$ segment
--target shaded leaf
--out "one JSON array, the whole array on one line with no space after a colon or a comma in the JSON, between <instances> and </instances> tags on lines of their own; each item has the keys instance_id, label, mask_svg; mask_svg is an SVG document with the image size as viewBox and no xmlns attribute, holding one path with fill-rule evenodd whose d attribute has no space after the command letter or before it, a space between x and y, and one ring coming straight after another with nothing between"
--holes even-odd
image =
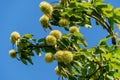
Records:
<instances>
[{"instance_id":1,"label":"shaded leaf","mask_svg":"<svg viewBox=\"0 0 120 80\"><path fill-rule=\"evenodd\" d=\"M26 66L27 64L27 63L26 59L22 58L19 59L22 61Z\"/></svg>"},{"instance_id":2,"label":"shaded leaf","mask_svg":"<svg viewBox=\"0 0 120 80\"><path fill-rule=\"evenodd\" d=\"M42 38L38 40L39 44L41 42L45 42L45 38Z\"/></svg>"},{"instance_id":3,"label":"shaded leaf","mask_svg":"<svg viewBox=\"0 0 120 80\"><path fill-rule=\"evenodd\" d=\"M27 61L33 65L32 59L30 57L26 59L29 60Z\"/></svg>"},{"instance_id":4,"label":"shaded leaf","mask_svg":"<svg viewBox=\"0 0 120 80\"><path fill-rule=\"evenodd\" d=\"M77 61L73 61L74 64L78 65L78 67L83 68L83 66L81 62Z\"/></svg>"},{"instance_id":5,"label":"shaded leaf","mask_svg":"<svg viewBox=\"0 0 120 80\"><path fill-rule=\"evenodd\" d=\"M36 54L39 56L41 56L40 49L35 49Z\"/></svg>"}]
</instances>

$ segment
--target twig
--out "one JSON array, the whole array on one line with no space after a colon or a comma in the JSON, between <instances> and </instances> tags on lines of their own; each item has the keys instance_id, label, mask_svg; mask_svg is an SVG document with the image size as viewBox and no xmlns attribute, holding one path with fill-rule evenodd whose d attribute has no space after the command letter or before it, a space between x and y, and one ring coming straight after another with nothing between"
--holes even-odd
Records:
<instances>
[{"instance_id":1,"label":"twig","mask_svg":"<svg viewBox=\"0 0 120 80\"><path fill-rule=\"evenodd\" d=\"M47 45L42 44L38 45L40 44L36 44L36 45L27 46L32 49L44 48L47 47L52 47Z\"/></svg>"},{"instance_id":2,"label":"twig","mask_svg":"<svg viewBox=\"0 0 120 80\"><path fill-rule=\"evenodd\" d=\"M92 9L95 13L96 15L97 13L97 16L93 15L85 14L95 19L100 22L103 26L108 32L112 37L113 35L112 41L113 46L114 45L118 44L116 42L115 36L114 38L114 33L108 24L102 17L96 10ZM100 19L98 17L99 15Z\"/></svg>"},{"instance_id":3,"label":"twig","mask_svg":"<svg viewBox=\"0 0 120 80\"><path fill-rule=\"evenodd\" d=\"M89 79L99 70L103 67L98 66L100 67L94 71L91 75L87 76Z\"/></svg>"}]
</instances>

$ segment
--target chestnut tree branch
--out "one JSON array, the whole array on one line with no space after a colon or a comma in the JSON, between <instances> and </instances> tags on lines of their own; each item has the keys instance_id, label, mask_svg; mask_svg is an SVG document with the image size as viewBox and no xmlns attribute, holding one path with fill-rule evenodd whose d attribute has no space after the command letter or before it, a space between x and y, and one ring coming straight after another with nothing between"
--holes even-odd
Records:
<instances>
[{"instance_id":1,"label":"chestnut tree branch","mask_svg":"<svg viewBox=\"0 0 120 80\"><path fill-rule=\"evenodd\" d=\"M101 23L101 24L107 31L112 37L113 35L112 41L113 46L114 45L118 44L116 43L116 39L115 39L113 30L111 29L109 25L103 18L96 10L92 9L97 16L96 17L93 13L93 15L85 14L95 19Z\"/></svg>"}]
</instances>

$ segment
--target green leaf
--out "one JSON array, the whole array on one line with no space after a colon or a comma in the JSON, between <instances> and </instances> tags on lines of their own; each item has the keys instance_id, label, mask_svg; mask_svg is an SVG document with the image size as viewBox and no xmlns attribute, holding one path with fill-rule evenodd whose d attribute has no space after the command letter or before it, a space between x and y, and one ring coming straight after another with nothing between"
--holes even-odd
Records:
<instances>
[{"instance_id":1,"label":"green leaf","mask_svg":"<svg viewBox=\"0 0 120 80\"><path fill-rule=\"evenodd\" d=\"M83 3L79 3L77 6L81 8L83 10L89 8L90 8L91 4L92 3L86 2L81 2Z\"/></svg>"},{"instance_id":2,"label":"green leaf","mask_svg":"<svg viewBox=\"0 0 120 80\"><path fill-rule=\"evenodd\" d=\"M50 47L48 47L44 48L45 52L50 52L55 53L56 51L54 47L52 46Z\"/></svg>"},{"instance_id":3,"label":"green leaf","mask_svg":"<svg viewBox=\"0 0 120 80\"><path fill-rule=\"evenodd\" d=\"M82 37L83 35L79 32L74 32L73 35L78 37Z\"/></svg>"},{"instance_id":4,"label":"green leaf","mask_svg":"<svg viewBox=\"0 0 120 80\"><path fill-rule=\"evenodd\" d=\"M110 51L110 50L109 46L105 45L101 45L100 47L99 45L99 50L103 53L109 53Z\"/></svg>"},{"instance_id":5,"label":"green leaf","mask_svg":"<svg viewBox=\"0 0 120 80\"><path fill-rule=\"evenodd\" d=\"M19 59L22 61L26 66L27 64L27 63L26 59L22 58Z\"/></svg>"},{"instance_id":6,"label":"green leaf","mask_svg":"<svg viewBox=\"0 0 120 80\"><path fill-rule=\"evenodd\" d=\"M64 49L68 49L70 46L70 38L63 36L62 37L58 43L57 44L59 49L64 50Z\"/></svg>"},{"instance_id":7,"label":"green leaf","mask_svg":"<svg viewBox=\"0 0 120 80\"><path fill-rule=\"evenodd\" d=\"M108 18L113 17L113 6L109 4L99 4L99 6L98 4L96 8L97 10L97 11L104 14L104 16Z\"/></svg>"},{"instance_id":8,"label":"green leaf","mask_svg":"<svg viewBox=\"0 0 120 80\"><path fill-rule=\"evenodd\" d=\"M65 18L69 18L69 14L71 14L67 12L69 11L61 13L61 16Z\"/></svg>"},{"instance_id":9,"label":"green leaf","mask_svg":"<svg viewBox=\"0 0 120 80\"><path fill-rule=\"evenodd\" d=\"M118 70L120 73L120 60L115 58L111 58L111 63L110 63L112 66L114 70Z\"/></svg>"},{"instance_id":10,"label":"green leaf","mask_svg":"<svg viewBox=\"0 0 120 80\"><path fill-rule=\"evenodd\" d=\"M108 18L113 17L113 6L108 4L107 7L108 8L102 8L103 12L104 15Z\"/></svg>"},{"instance_id":11,"label":"green leaf","mask_svg":"<svg viewBox=\"0 0 120 80\"><path fill-rule=\"evenodd\" d=\"M83 46L87 47L88 44L87 43L85 40L86 39L80 38L78 38L77 41L78 44L82 44Z\"/></svg>"},{"instance_id":12,"label":"green leaf","mask_svg":"<svg viewBox=\"0 0 120 80\"><path fill-rule=\"evenodd\" d=\"M105 43L106 43L107 40L113 37L109 35L105 38L103 38L103 39L99 41L98 46L103 45Z\"/></svg>"},{"instance_id":13,"label":"green leaf","mask_svg":"<svg viewBox=\"0 0 120 80\"><path fill-rule=\"evenodd\" d=\"M114 73L114 77L120 79L120 73L116 73L118 72Z\"/></svg>"},{"instance_id":14,"label":"green leaf","mask_svg":"<svg viewBox=\"0 0 120 80\"><path fill-rule=\"evenodd\" d=\"M79 73L80 73L80 71L78 65L74 64L73 65L73 66L76 72Z\"/></svg>"},{"instance_id":15,"label":"green leaf","mask_svg":"<svg viewBox=\"0 0 120 80\"><path fill-rule=\"evenodd\" d=\"M75 75L79 74L76 70L72 70L72 74Z\"/></svg>"},{"instance_id":16,"label":"green leaf","mask_svg":"<svg viewBox=\"0 0 120 80\"><path fill-rule=\"evenodd\" d=\"M112 17L113 18L108 18L108 19L110 26L111 29L114 30L114 18Z\"/></svg>"},{"instance_id":17,"label":"green leaf","mask_svg":"<svg viewBox=\"0 0 120 80\"><path fill-rule=\"evenodd\" d=\"M72 80L77 80L75 76L69 76L69 78L67 79Z\"/></svg>"},{"instance_id":18,"label":"green leaf","mask_svg":"<svg viewBox=\"0 0 120 80\"><path fill-rule=\"evenodd\" d=\"M91 61L95 58L90 54L92 53L87 52L86 51L83 55L88 59Z\"/></svg>"},{"instance_id":19,"label":"green leaf","mask_svg":"<svg viewBox=\"0 0 120 80\"><path fill-rule=\"evenodd\" d=\"M78 15L74 13L72 13L72 16L71 14L69 20L77 23L82 20L82 16L81 18L80 14Z\"/></svg>"},{"instance_id":20,"label":"green leaf","mask_svg":"<svg viewBox=\"0 0 120 80\"><path fill-rule=\"evenodd\" d=\"M29 58L31 57L27 58L27 61L33 65L33 62L31 58Z\"/></svg>"},{"instance_id":21,"label":"green leaf","mask_svg":"<svg viewBox=\"0 0 120 80\"><path fill-rule=\"evenodd\" d=\"M77 7L77 2L75 1L71 1L69 5L70 9L71 8Z\"/></svg>"},{"instance_id":22,"label":"green leaf","mask_svg":"<svg viewBox=\"0 0 120 80\"><path fill-rule=\"evenodd\" d=\"M40 49L35 49L36 54L39 56L41 56Z\"/></svg>"},{"instance_id":23,"label":"green leaf","mask_svg":"<svg viewBox=\"0 0 120 80\"><path fill-rule=\"evenodd\" d=\"M81 62L77 61L73 61L73 63L77 65L78 67L83 68L83 66Z\"/></svg>"},{"instance_id":24,"label":"green leaf","mask_svg":"<svg viewBox=\"0 0 120 80\"><path fill-rule=\"evenodd\" d=\"M120 45L120 38L117 38L118 45Z\"/></svg>"},{"instance_id":25,"label":"green leaf","mask_svg":"<svg viewBox=\"0 0 120 80\"><path fill-rule=\"evenodd\" d=\"M113 57L118 58L120 58L120 48L118 48L114 50L113 53Z\"/></svg>"},{"instance_id":26,"label":"green leaf","mask_svg":"<svg viewBox=\"0 0 120 80\"><path fill-rule=\"evenodd\" d=\"M33 35L31 34L25 34L24 33L23 38L32 39Z\"/></svg>"},{"instance_id":27,"label":"green leaf","mask_svg":"<svg viewBox=\"0 0 120 80\"><path fill-rule=\"evenodd\" d=\"M115 10L114 8L114 21L119 24L120 24L120 8L116 8Z\"/></svg>"},{"instance_id":28,"label":"green leaf","mask_svg":"<svg viewBox=\"0 0 120 80\"><path fill-rule=\"evenodd\" d=\"M72 36L72 34L63 34L62 37L68 37Z\"/></svg>"},{"instance_id":29,"label":"green leaf","mask_svg":"<svg viewBox=\"0 0 120 80\"><path fill-rule=\"evenodd\" d=\"M103 53L102 56L103 57L107 59L105 60L109 60L113 55L110 53L105 54L107 53Z\"/></svg>"},{"instance_id":30,"label":"green leaf","mask_svg":"<svg viewBox=\"0 0 120 80\"><path fill-rule=\"evenodd\" d=\"M114 14L118 16L120 16L120 8L116 8L115 10L114 8Z\"/></svg>"},{"instance_id":31,"label":"green leaf","mask_svg":"<svg viewBox=\"0 0 120 80\"><path fill-rule=\"evenodd\" d=\"M105 0L91 0L92 3L96 5L102 4L101 3Z\"/></svg>"},{"instance_id":32,"label":"green leaf","mask_svg":"<svg viewBox=\"0 0 120 80\"><path fill-rule=\"evenodd\" d=\"M60 21L61 14L60 16L61 10L61 9L58 9L58 7L55 7L53 11L51 16L52 20L50 20L50 23L53 25L57 26L58 24L59 19ZM59 7L60 8L61 8L61 6Z\"/></svg>"},{"instance_id":33,"label":"green leaf","mask_svg":"<svg viewBox=\"0 0 120 80\"><path fill-rule=\"evenodd\" d=\"M95 52L95 47L91 47L91 49L90 47L88 51L92 53Z\"/></svg>"},{"instance_id":34,"label":"green leaf","mask_svg":"<svg viewBox=\"0 0 120 80\"><path fill-rule=\"evenodd\" d=\"M31 56L35 56L33 52L31 50L28 54Z\"/></svg>"},{"instance_id":35,"label":"green leaf","mask_svg":"<svg viewBox=\"0 0 120 80\"><path fill-rule=\"evenodd\" d=\"M45 38L42 38L38 40L39 44L41 42L45 42Z\"/></svg>"},{"instance_id":36,"label":"green leaf","mask_svg":"<svg viewBox=\"0 0 120 80\"><path fill-rule=\"evenodd\" d=\"M107 80L114 80L114 77L112 76L107 75Z\"/></svg>"}]
</instances>

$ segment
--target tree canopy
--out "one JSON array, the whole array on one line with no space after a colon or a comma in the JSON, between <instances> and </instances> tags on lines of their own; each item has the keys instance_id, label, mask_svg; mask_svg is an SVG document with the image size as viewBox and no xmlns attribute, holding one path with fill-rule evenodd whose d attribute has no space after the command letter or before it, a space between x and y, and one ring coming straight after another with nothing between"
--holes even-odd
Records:
<instances>
[{"instance_id":1,"label":"tree canopy","mask_svg":"<svg viewBox=\"0 0 120 80\"><path fill-rule=\"evenodd\" d=\"M15 58L20 61L27 65L29 63L33 64L32 57L36 54L40 57L42 52L46 53L45 58L45 62L49 63L53 62L55 60L59 63L57 64L55 70L57 75L61 77L62 79L66 78L69 80L109 80L120 79L120 45L120 38L118 38L118 33L117 35L114 31L115 24L119 25L118 26L118 30L120 27L120 8L114 8L114 6L104 2L103 0L60 0L59 3L56 3L53 5L45 1L41 2L39 6L40 10L45 14L39 18L41 19L39 20L41 25L45 30L50 29L50 33L45 37L39 39L35 39L33 35L34 34L25 34L22 36L17 32L15 32L11 33L10 40L13 45L11 51L10 49L9 53L12 58ZM96 26L92 26L92 18L93 20L94 18L96 25L99 25L108 32L108 36L107 34L106 37L99 41L98 45L95 47L87 48L88 45L86 39L85 41L84 36L85 35L80 32L80 27L90 28L94 27L98 28ZM58 30L53 30L52 26L60 27L61 28L65 28L63 29L69 33L66 34L62 34L62 32ZM112 45L109 45L107 42L110 38Z\"/></svg>"}]
</instances>

